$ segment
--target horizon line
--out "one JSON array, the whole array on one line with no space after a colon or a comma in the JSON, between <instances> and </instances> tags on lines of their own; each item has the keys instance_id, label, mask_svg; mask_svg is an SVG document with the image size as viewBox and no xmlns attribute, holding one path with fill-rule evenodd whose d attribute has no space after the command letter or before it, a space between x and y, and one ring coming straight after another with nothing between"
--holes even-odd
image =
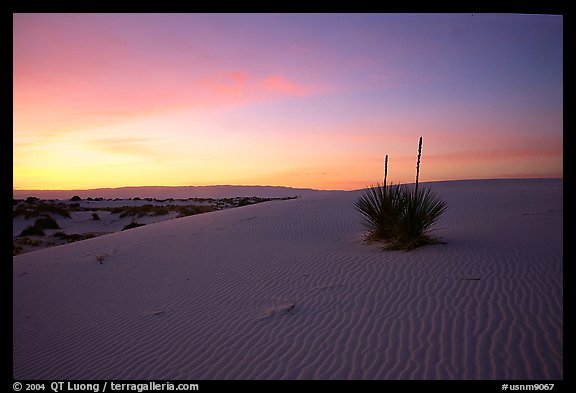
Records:
<instances>
[{"instance_id":1,"label":"horizon line","mask_svg":"<svg viewBox=\"0 0 576 393\"><path fill-rule=\"evenodd\" d=\"M260 184L209 184L207 185L130 185L110 187L76 188L12 188L13 192L36 191L86 191L108 189L106 190L133 188L181 188L192 187L196 188L209 187L268 187L325 191L352 191L357 190L356 188L348 190L340 189L323 189L308 187L299 187L282 185ZM535 177L524 177L513 176L509 177L479 178L453 179L445 179L422 181L418 183L433 183L438 182L486 180L527 180L554 179L563 180L563 176L555 176L545 177L541 176ZM408 185L415 184L415 182L399 182L393 184L403 184ZM378 183L373 182L361 188L365 188ZM391 184L394 182L387 182Z\"/></svg>"}]
</instances>

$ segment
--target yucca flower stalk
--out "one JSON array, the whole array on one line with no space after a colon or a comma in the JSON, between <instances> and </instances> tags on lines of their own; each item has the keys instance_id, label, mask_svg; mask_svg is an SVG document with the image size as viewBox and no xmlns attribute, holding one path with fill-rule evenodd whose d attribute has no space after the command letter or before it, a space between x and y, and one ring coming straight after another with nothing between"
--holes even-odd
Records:
<instances>
[{"instance_id":1,"label":"yucca flower stalk","mask_svg":"<svg viewBox=\"0 0 576 393\"><path fill-rule=\"evenodd\" d=\"M383 185L385 189L387 185L387 181L388 163L388 155L386 155L385 158L385 166L384 177L384 181Z\"/></svg>"},{"instance_id":2,"label":"yucca flower stalk","mask_svg":"<svg viewBox=\"0 0 576 393\"><path fill-rule=\"evenodd\" d=\"M422 137L420 137L419 142L418 154L416 172L416 178L414 194L416 195L418 190L419 177L420 165L421 156L422 144Z\"/></svg>"}]
</instances>

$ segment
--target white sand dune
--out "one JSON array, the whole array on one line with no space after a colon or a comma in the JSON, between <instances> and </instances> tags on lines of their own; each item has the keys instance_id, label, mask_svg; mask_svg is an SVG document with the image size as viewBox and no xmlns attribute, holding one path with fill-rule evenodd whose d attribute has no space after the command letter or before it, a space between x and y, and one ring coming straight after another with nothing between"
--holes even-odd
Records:
<instances>
[{"instance_id":1,"label":"white sand dune","mask_svg":"<svg viewBox=\"0 0 576 393\"><path fill-rule=\"evenodd\" d=\"M353 205L360 192L330 192L288 201L272 202L173 220L14 257L13 294L13 362L15 379L506 379L563 379L563 222L562 180L528 180L461 181L429 183L449 204L438 231L448 244L423 247L412 252L382 251L379 245L362 242L363 229Z\"/></svg>"}]
</instances>

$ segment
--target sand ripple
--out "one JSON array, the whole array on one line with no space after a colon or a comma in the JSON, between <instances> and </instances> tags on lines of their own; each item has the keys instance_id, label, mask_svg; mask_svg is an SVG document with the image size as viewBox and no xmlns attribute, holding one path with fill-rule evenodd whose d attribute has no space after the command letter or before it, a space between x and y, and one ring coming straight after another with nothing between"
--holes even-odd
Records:
<instances>
[{"instance_id":1,"label":"sand ripple","mask_svg":"<svg viewBox=\"0 0 576 393\"><path fill-rule=\"evenodd\" d=\"M434 183L450 206L438 232L448 243L407 252L382 252L378 245L361 243L362 228L352 205L359 193L334 192L290 201L274 202L175 220L14 257L13 362L16 379L507 379L563 379L562 182L529 180ZM108 255L100 265L94 257L104 254Z\"/></svg>"}]
</instances>

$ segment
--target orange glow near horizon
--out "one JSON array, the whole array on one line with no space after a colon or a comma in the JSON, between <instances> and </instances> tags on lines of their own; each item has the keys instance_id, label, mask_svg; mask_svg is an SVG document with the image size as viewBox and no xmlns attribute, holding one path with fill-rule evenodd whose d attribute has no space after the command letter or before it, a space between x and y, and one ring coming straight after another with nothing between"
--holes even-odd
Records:
<instances>
[{"instance_id":1,"label":"orange glow near horizon","mask_svg":"<svg viewBox=\"0 0 576 393\"><path fill-rule=\"evenodd\" d=\"M336 17L330 15L48 14L14 14L13 101L13 189L82 189L129 186L238 185L274 185L321 189L358 189L382 180L384 154L390 155L390 181L414 182L418 137L424 137L421 181L518 177L562 177L562 85L562 17L482 16L470 21L463 15L445 16L355 15ZM446 25L466 32L455 37ZM534 32L525 37L517 33L526 29ZM503 62L511 47L518 49ZM398 42L389 40L390 34L399 37ZM478 50L469 49L472 41Z\"/></svg>"}]
</instances>

